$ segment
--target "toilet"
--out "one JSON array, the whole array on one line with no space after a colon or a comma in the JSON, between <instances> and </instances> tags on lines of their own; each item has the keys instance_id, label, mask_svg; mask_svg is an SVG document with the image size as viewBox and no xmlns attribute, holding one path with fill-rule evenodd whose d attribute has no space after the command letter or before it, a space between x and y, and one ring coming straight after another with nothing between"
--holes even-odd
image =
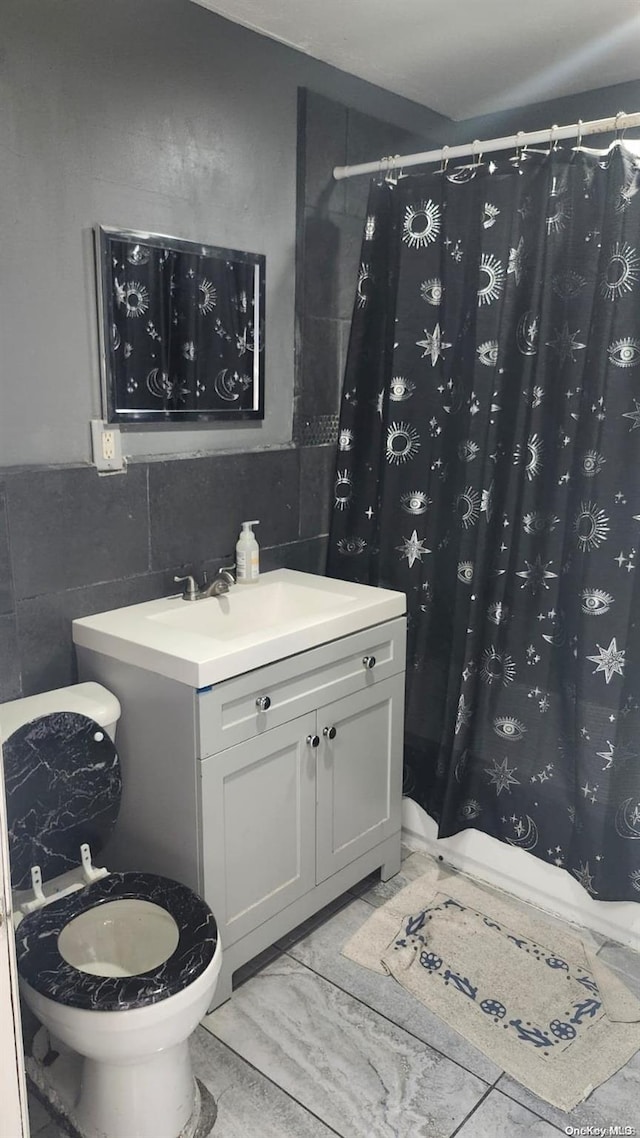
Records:
<instances>
[{"instance_id":1,"label":"toilet","mask_svg":"<svg viewBox=\"0 0 640 1138\"><path fill-rule=\"evenodd\" d=\"M139 872L109 872L92 864L115 827L121 796L120 766L114 742L121 704L98 683L83 683L0 705L0 732L3 742L17 963L22 996L41 1024L26 1070L44 1094L84 1138L190 1138L201 1133L201 1091L192 1074L187 1041L211 1003L221 965L221 948L214 916L202 899L182 884L154 874Z\"/></svg>"}]
</instances>

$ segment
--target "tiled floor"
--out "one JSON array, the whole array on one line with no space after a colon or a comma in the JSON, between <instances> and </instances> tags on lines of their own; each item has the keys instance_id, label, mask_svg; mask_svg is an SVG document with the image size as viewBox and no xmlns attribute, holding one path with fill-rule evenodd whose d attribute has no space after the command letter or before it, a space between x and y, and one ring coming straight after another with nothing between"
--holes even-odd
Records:
<instances>
[{"instance_id":1,"label":"tiled floor","mask_svg":"<svg viewBox=\"0 0 640 1138\"><path fill-rule=\"evenodd\" d=\"M339 954L342 945L376 907L408 882L414 862L405 862L400 875L385 884L369 879L268 951L238 974L233 998L214 1013L215 1036L199 1027L192 1044L194 1071L215 1097L219 1113L211 1138L425 1138L550 1138L572 1127L634 1127L640 1135L640 1053L568 1116L546 1104L500 1071L493 1063L397 985L367 971ZM599 954L640 997L640 957L625 947L605 942ZM61 1133L38 1103L33 1103L32 1134L37 1138L61 1138Z\"/></svg>"}]
</instances>

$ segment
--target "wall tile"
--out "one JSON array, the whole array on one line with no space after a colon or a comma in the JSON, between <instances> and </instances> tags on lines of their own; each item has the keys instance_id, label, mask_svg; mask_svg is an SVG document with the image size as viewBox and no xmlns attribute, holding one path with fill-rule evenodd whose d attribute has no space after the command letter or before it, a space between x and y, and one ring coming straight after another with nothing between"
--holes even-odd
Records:
<instances>
[{"instance_id":1,"label":"wall tile","mask_svg":"<svg viewBox=\"0 0 640 1138\"><path fill-rule=\"evenodd\" d=\"M17 639L16 620L14 615L0 616L0 703L22 696L20 662Z\"/></svg>"},{"instance_id":2,"label":"wall tile","mask_svg":"<svg viewBox=\"0 0 640 1138\"><path fill-rule=\"evenodd\" d=\"M305 220L305 256L303 268L302 295L302 310L305 316L351 319L355 297L362 239L363 224L361 219L334 213L321 215L317 212L308 211Z\"/></svg>"},{"instance_id":3,"label":"wall tile","mask_svg":"<svg viewBox=\"0 0 640 1138\"><path fill-rule=\"evenodd\" d=\"M351 330L351 320L341 320L339 323L340 332L339 353L339 373L341 377L340 397L342 393L342 387L346 370L346 366Z\"/></svg>"},{"instance_id":4,"label":"wall tile","mask_svg":"<svg viewBox=\"0 0 640 1138\"><path fill-rule=\"evenodd\" d=\"M174 565L196 565L216 559L227 563L235 561L235 544L242 520L258 518L261 523L256 535L261 546L277 545L295 539L298 531L299 457L296 450L274 450L160 463L150 466L150 499L152 567L157 569Z\"/></svg>"},{"instance_id":5,"label":"wall tile","mask_svg":"<svg viewBox=\"0 0 640 1138\"><path fill-rule=\"evenodd\" d=\"M336 446L323 446L301 448L300 455L301 468L300 477L300 537L304 538L329 533L336 459Z\"/></svg>"},{"instance_id":6,"label":"wall tile","mask_svg":"<svg viewBox=\"0 0 640 1138\"><path fill-rule=\"evenodd\" d=\"M324 217L318 211L307 209L303 217L301 238L304 242L304 256L299 266L299 278L297 284L299 295L298 304L302 316L337 317L336 304L338 264L339 255L340 235L339 227L340 215L334 213Z\"/></svg>"},{"instance_id":7,"label":"wall tile","mask_svg":"<svg viewBox=\"0 0 640 1138\"><path fill-rule=\"evenodd\" d=\"M14 604L13 587L8 527L7 523L4 482L0 482L0 614L13 612Z\"/></svg>"},{"instance_id":8,"label":"wall tile","mask_svg":"<svg viewBox=\"0 0 640 1138\"><path fill-rule=\"evenodd\" d=\"M76 659L72 638L72 620L175 593L176 587L172 581L172 573L160 572L32 598L18 603L18 631L20 654L23 664L23 694L30 695L74 683L77 679Z\"/></svg>"},{"instance_id":9,"label":"wall tile","mask_svg":"<svg viewBox=\"0 0 640 1138\"><path fill-rule=\"evenodd\" d=\"M224 558L215 558L202 561L198 563L190 563L180 567L176 571L176 575L184 575L188 573L194 576L199 583L203 584L212 582L221 568L228 568L235 572L235 555ZM183 586L173 582L172 577L169 582L170 586L168 594L182 590Z\"/></svg>"},{"instance_id":10,"label":"wall tile","mask_svg":"<svg viewBox=\"0 0 640 1138\"><path fill-rule=\"evenodd\" d=\"M326 552L327 538L324 534L268 548L260 547L260 573L263 574L279 568L289 568L304 572L324 575L326 563ZM207 581L212 581L220 568L225 566L224 560L202 562L197 575L199 580L205 574ZM179 587L171 584L166 593L173 592Z\"/></svg>"},{"instance_id":11,"label":"wall tile","mask_svg":"<svg viewBox=\"0 0 640 1138\"><path fill-rule=\"evenodd\" d=\"M266 550L261 551L261 570L265 572L280 568L288 568L303 572L325 575L327 548L327 536L315 538L304 540Z\"/></svg>"},{"instance_id":12,"label":"wall tile","mask_svg":"<svg viewBox=\"0 0 640 1138\"><path fill-rule=\"evenodd\" d=\"M347 162L351 165L374 161L386 156L400 152L400 139L402 132L390 124L381 122L350 108L348 116L347 139ZM345 208L348 213L363 219L366 212L371 176L364 175L346 179L347 195Z\"/></svg>"},{"instance_id":13,"label":"wall tile","mask_svg":"<svg viewBox=\"0 0 640 1138\"><path fill-rule=\"evenodd\" d=\"M148 520L145 466L132 465L124 474L100 477L92 466L27 470L9 474L6 480L8 514L11 537L15 595L20 599L142 573L148 570Z\"/></svg>"},{"instance_id":14,"label":"wall tile","mask_svg":"<svg viewBox=\"0 0 640 1138\"><path fill-rule=\"evenodd\" d=\"M344 212L346 199L346 186L344 181L338 183L333 179L332 170L335 165L344 165L346 161L347 117L347 108L341 104L310 91L306 91L300 105L300 127L302 134L304 190L304 205L340 212Z\"/></svg>"},{"instance_id":15,"label":"wall tile","mask_svg":"<svg viewBox=\"0 0 640 1138\"><path fill-rule=\"evenodd\" d=\"M341 363L341 323L334 319L323 319L315 317L305 317L302 322L303 347L300 374L300 385L296 400L294 422L322 415L338 413L342 380Z\"/></svg>"}]
</instances>

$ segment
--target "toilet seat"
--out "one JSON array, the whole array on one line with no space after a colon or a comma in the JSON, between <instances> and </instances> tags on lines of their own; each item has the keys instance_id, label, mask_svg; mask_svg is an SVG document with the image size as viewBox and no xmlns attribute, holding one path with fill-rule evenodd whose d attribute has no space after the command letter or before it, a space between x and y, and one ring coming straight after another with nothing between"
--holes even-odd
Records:
<instances>
[{"instance_id":1,"label":"toilet seat","mask_svg":"<svg viewBox=\"0 0 640 1138\"><path fill-rule=\"evenodd\" d=\"M216 922L208 906L189 887L155 874L127 872L112 874L25 916L16 930L16 947L19 976L39 993L58 1003L89 1010L104 1011L127 1010L160 1002L182 990L200 976L212 961L218 941ZM176 923L179 934L178 944L170 957L155 968L142 974L115 977L95 975L81 971L66 961L59 951L58 938L65 926L77 916L107 901L133 899L151 902L166 910Z\"/></svg>"}]
</instances>

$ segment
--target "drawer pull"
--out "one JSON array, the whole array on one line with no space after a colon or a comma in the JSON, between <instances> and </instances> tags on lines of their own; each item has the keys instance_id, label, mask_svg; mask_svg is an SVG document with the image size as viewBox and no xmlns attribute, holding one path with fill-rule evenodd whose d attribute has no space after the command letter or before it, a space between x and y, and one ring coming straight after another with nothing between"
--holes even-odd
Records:
<instances>
[{"instance_id":1,"label":"drawer pull","mask_svg":"<svg viewBox=\"0 0 640 1138\"><path fill-rule=\"evenodd\" d=\"M310 735L307 736L307 744L316 749L319 746L320 740L319 736L316 734Z\"/></svg>"},{"instance_id":2,"label":"drawer pull","mask_svg":"<svg viewBox=\"0 0 640 1138\"><path fill-rule=\"evenodd\" d=\"M331 740L335 739L337 732L335 726L329 727L324 727L323 732L323 736Z\"/></svg>"},{"instance_id":3,"label":"drawer pull","mask_svg":"<svg viewBox=\"0 0 640 1138\"><path fill-rule=\"evenodd\" d=\"M362 662L365 668L370 670L374 668L376 663L376 656L364 656Z\"/></svg>"},{"instance_id":4,"label":"drawer pull","mask_svg":"<svg viewBox=\"0 0 640 1138\"><path fill-rule=\"evenodd\" d=\"M271 700L268 695L264 695L256 698L256 706L258 710L262 711L266 711L270 708L271 704Z\"/></svg>"}]
</instances>

